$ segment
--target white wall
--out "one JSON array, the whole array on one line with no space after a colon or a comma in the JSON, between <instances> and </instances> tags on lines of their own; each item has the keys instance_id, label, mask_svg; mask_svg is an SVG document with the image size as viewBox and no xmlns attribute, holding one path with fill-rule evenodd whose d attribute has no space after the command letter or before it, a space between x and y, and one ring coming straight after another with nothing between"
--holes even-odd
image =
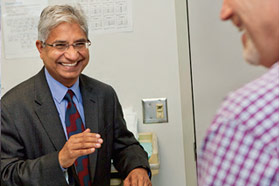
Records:
<instances>
[{"instance_id":1,"label":"white wall","mask_svg":"<svg viewBox=\"0 0 279 186\"><path fill-rule=\"evenodd\" d=\"M112 85L116 90L123 107L133 106L139 117L139 131L143 132L147 131L156 133L159 141L160 164L160 174L153 177L152 182L154 186L186 186L184 150L186 154L192 154L189 159L193 158L193 149L192 142L184 143L183 130L185 134L185 129L182 125L182 116L181 93L188 95L189 89L183 92L180 88L180 80L179 67L180 63L178 53L177 33L176 26L175 0L146 0L136 1L133 1L133 11L134 31L126 33L108 34L91 36L92 45L90 49L91 54L90 63L83 73ZM42 63L39 58L8 60L2 58L2 76L3 94L12 87L38 72L42 65ZM142 124L142 114L141 99L146 98L155 98L158 97L166 97L168 100L168 105L169 123L155 124L148 125ZM183 60L183 64L187 64L188 61L187 56ZM189 71L185 70L184 74L189 78ZM185 8L178 10L185 14ZM187 28L179 28L185 33ZM192 126L191 119L187 125ZM186 46L185 53L189 52ZM195 176L195 169L192 170ZM191 110L191 106L186 109ZM194 160L191 165L194 166ZM194 178L186 178L190 180Z\"/></svg>"}]
</instances>

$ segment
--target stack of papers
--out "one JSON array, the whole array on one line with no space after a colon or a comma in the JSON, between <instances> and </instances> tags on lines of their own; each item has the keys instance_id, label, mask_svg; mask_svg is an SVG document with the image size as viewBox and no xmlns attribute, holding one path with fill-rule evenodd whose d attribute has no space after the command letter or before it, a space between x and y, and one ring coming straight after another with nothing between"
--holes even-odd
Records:
<instances>
[{"instance_id":1,"label":"stack of papers","mask_svg":"<svg viewBox=\"0 0 279 186\"><path fill-rule=\"evenodd\" d=\"M138 138L138 122L137 113L133 111L133 109L134 108L131 107L123 109L124 114L124 118L126 122L128 130L132 132L137 140Z\"/></svg>"}]
</instances>

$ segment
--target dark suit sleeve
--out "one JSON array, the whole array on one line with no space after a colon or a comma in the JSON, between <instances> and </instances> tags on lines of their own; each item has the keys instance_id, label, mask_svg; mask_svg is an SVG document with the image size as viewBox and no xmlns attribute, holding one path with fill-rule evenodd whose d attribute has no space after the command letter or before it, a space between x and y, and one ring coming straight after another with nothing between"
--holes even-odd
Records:
<instances>
[{"instance_id":1,"label":"dark suit sleeve","mask_svg":"<svg viewBox=\"0 0 279 186\"><path fill-rule=\"evenodd\" d=\"M59 165L58 158L58 152L54 152L32 159L31 158L27 159L26 156L26 145L31 145L27 148L32 148L32 144L25 144L21 138L20 132L18 131L17 127L14 123L15 113L12 113L6 108L4 103L2 101L1 118L1 127L2 131L1 140L1 184L8 186L62 186L67 185L64 175Z\"/></svg>"},{"instance_id":2,"label":"dark suit sleeve","mask_svg":"<svg viewBox=\"0 0 279 186\"><path fill-rule=\"evenodd\" d=\"M147 153L143 150L142 146L140 146L139 142L135 139L134 135L127 129L125 121L123 118L123 114L121 106L117 97L116 93L113 90L114 107L114 114L113 118L114 122L114 128L113 155L113 159L114 165L122 175L123 179L129 174L129 172L136 168L141 167L146 169L149 175L151 173L148 161Z\"/></svg>"}]
</instances>

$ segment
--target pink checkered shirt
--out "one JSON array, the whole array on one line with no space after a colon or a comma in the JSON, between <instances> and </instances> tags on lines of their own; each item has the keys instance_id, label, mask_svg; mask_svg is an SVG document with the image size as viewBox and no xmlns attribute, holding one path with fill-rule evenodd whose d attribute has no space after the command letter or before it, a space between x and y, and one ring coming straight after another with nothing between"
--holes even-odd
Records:
<instances>
[{"instance_id":1,"label":"pink checkered shirt","mask_svg":"<svg viewBox=\"0 0 279 186\"><path fill-rule=\"evenodd\" d=\"M279 63L275 63L270 70L258 79L230 94L228 96L223 103L208 131L198 156L198 172L199 186L279 186Z\"/></svg>"}]
</instances>

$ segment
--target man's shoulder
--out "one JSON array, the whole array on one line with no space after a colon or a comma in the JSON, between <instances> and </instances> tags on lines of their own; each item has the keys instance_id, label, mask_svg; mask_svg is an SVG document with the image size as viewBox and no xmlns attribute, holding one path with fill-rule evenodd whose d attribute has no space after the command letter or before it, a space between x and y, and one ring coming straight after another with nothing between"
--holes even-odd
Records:
<instances>
[{"instance_id":1,"label":"man's shoulder","mask_svg":"<svg viewBox=\"0 0 279 186\"><path fill-rule=\"evenodd\" d=\"M218 128L218 126L226 124L227 125L242 127L246 129L252 128L264 122L272 126L278 117L279 101L279 83L278 74L279 76L278 66L274 67L260 77L253 81L247 84L233 92L228 95L222 104L214 118L213 123L214 128Z\"/></svg>"},{"instance_id":2,"label":"man's shoulder","mask_svg":"<svg viewBox=\"0 0 279 186\"><path fill-rule=\"evenodd\" d=\"M35 78L34 76L24 81L12 88L7 92L3 95L2 100L3 101L5 101L7 99L11 99L11 98L13 99L17 97L24 97L28 95L30 95L31 91L33 88L34 87L33 84Z\"/></svg>"},{"instance_id":3,"label":"man's shoulder","mask_svg":"<svg viewBox=\"0 0 279 186\"><path fill-rule=\"evenodd\" d=\"M93 90L93 91L98 92L114 92L114 90L111 85L105 83L93 78L83 74L81 74L80 79L80 83L81 83L80 85L86 88L94 89Z\"/></svg>"},{"instance_id":4,"label":"man's shoulder","mask_svg":"<svg viewBox=\"0 0 279 186\"><path fill-rule=\"evenodd\" d=\"M35 86L35 82L40 76L40 71L39 73L20 83L14 87L12 88L2 96L1 100L2 102L2 104L8 104L19 103L23 101L25 102L29 101L34 98Z\"/></svg>"},{"instance_id":5,"label":"man's shoulder","mask_svg":"<svg viewBox=\"0 0 279 186\"><path fill-rule=\"evenodd\" d=\"M269 105L268 104L267 100L272 99L278 99L279 91L279 80L278 78L279 74L279 70L278 65L276 65L271 69L269 70L261 76L253 81L250 82L246 84L240 88L228 94L222 105L222 109L233 111L238 113L243 111L242 110L242 109L246 109L250 107L256 106L257 107L263 107L267 105ZM259 102L262 102L264 99L265 103L260 106Z\"/></svg>"},{"instance_id":6,"label":"man's shoulder","mask_svg":"<svg viewBox=\"0 0 279 186\"><path fill-rule=\"evenodd\" d=\"M277 62L274 66L262 75L256 79L246 84L245 85L234 92L235 94L239 94L247 96L247 94L265 94L265 92L270 90L271 86L275 87L279 87L277 86L279 83L279 77L278 79L279 73L279 65Z\"/></svg>"}]
</instances>

